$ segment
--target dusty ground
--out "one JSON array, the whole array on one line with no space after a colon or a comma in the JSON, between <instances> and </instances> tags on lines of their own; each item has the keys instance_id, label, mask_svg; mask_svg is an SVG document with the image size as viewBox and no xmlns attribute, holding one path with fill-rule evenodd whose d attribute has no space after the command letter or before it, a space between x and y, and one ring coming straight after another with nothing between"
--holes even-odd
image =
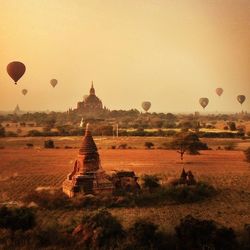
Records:
<instances>
[{"instance_id":1,"label":"dusty ground","mask_svg":"<svg viewBox=\"0 0 250 250\"><path fill-rule=\"evenodd\" d=\"M186 156L184 166L188 170L192 170L197 179L209 182L221 191L219 195L210 200L201 203L182 205L170 205L162 207L121 209L112 209L112 213L118 216L123 222L126 227L137 217L146 217L160 225L164 228L171 231L181 218L188 214L192 214L197 217L211 219L213 219L224 225L232 227L237 230L241 230L245 223L250 223L250 165L244 161L244 155L242 151L234 151L212 150L203 152L197 156ZM1 140L0 143L6 147L0 150L0 202L13 201L18 201L22 195L29 191L38 187L46 187L51 186L60 187L63 181L72 168L73 162L77 154L78 149L40 149L36 140L37 146L35 149L23 149L24 142L5 141ZM171 177L178 176L183 166L180 162L176 151L133 149L121 150L101 149L100 152L103 168L108 171L115 169L127 169L134 170L139 175L147 173L156 173L161 175L164 182ZM41 218L45 224L53 221L64 224L70 224L72 219L76 219L82 216L83 211L75 211L69 212L63 211L41 212ZM113 143L103 143L97 138L98 145L102 148L106 148ZM128 138L128 143L132 142ZM75 141L73 145L78 145Z\"/></svg>"}]
</instances>

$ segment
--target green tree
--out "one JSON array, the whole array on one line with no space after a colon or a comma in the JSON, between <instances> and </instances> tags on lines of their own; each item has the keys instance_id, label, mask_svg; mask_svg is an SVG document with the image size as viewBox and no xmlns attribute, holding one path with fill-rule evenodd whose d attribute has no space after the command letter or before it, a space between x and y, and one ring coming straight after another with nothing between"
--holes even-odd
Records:
<instances>
[{"instance_id":1,"label":"green tree","mask_svg":"<svg viewBox=\"0 0 250 250\"><path fill-rule=\"evenodd\" d=\"M171 143L171 147L172 149L176 149L182 152L188 151L191 154L199 154L199 150L207 150L208 148L207 144L201 142L197 134L188 132L182 132L178 134L177 134Z\"/></svg>"}]
</instances>

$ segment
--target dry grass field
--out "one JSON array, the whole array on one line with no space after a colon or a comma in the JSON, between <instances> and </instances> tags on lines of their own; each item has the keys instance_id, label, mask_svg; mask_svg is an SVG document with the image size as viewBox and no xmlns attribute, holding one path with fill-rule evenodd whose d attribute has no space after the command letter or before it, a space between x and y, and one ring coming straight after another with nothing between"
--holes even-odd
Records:
<instances>
[{"instance_id":1,"label":"dry grass field","mask_svg":"<svg viewBox=\"0 0 250 250\"><path fill-rule=\"evenodd\" d=\"M233 227L237 231L242 230L244 223L250 223L250 165L244 161L244 155L241 150L233 151L216 150L204 151L199 155L195 156L187 155L183 164L180 163L178 154L174 151L156 149L150 150L143 149L144 141L152 141L157 145L162 144L161 138L119 138L119 143L126 143L137 148L124 150L116 149L107 149L118 141L110 138L95 138L100 151L103 168L108 171L122 169L134 170L139 176L145 174L159 174L164 183L170 178L179 176L183 166L187 170L191 170L198 180L209 182L219 190L219 194L212 199L199 203L179 205L169 205L145 208L121 208L111 209L112 213L120 218L125 226L130 225L133 220L138 217L149 218L168 231L172 231L182 217L190 213L199 218L213 219L224 225ZM0 146L6 147L0 150L0 202L19 201L26 193L39 187L53 187L60 188L63 181L72 168L74 160L78 152L78 148L66 149L62 148L66 145L74 147L78 147L80 143L80 138L56 138L55 142L59 149L43 149L42 145L45 138L6 138L0 140ZM84 211L60 211L39 211L41 223L51 223L51 221L65 225L70 224L72 220L81 217ZM249 145L249 141L236 140L239 149L244 149ZM212 139L208 142L215 148L225 142ZM24 147L27 142L34 143L34 149L25 149Z\"/></svg>"}]
</instances>

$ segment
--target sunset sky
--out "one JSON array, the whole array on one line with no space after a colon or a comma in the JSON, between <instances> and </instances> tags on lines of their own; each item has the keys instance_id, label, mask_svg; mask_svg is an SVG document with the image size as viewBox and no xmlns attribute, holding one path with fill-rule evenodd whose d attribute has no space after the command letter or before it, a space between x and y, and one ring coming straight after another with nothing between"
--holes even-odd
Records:
<instances>
[{"instance_id":1,"label":"sunset sky","mask_svg":"<svg viewBox=\"0 0 250 250\"><path fill-rule=\"evenodd\" d=\"M242 108L250 112L250 0L98 0L0 0L0 110L13 110L18 103L22 110L48 110L65 111L69 108L75 108L77 103L89 92L90 84L93 79L97 95L109 109L127 109L136 108L140 110L141 101L148 100L152 102L152 111L161 112L193 112L202 110L198 103L199 97L208 97L210 101L207 112L241 111L241 107L235 98L240 94L244 94L248 97ZM7 63L16 60L26 63L27 71L16 86L6 72ZM221 98L215 95L216 87L223 87L225 92ZM49 83L51 78L58 78L59 84L53 89ZM29 91L25 97L21 93L23 87Z\"/></svg>"}]
</instances>

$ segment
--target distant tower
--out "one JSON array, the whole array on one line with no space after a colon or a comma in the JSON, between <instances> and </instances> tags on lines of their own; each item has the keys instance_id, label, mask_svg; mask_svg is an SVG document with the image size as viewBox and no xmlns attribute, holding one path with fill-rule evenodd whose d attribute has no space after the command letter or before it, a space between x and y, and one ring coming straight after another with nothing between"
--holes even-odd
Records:
<instances>
[{"instance_id":1,"label":"distant tower","mask_svg":"<svg viewBox=\"0 0 250 250\"><path fill-rule=\"evenodd\" d=\"M13 113L16 114L20 114L21 112L19 105L17 103L17 106L15 108Z\"/></svg>"},{"instance_id":2,"label":"distant tower","mask_svg":"<svg viewBox=\"0 0 250 250\"><path fill-rule=\"evenodd\" d=\"M95 95L95 91L93 83L93 80L92 82L90 91L90 95Z\"/></svg>"}]
</instances>

